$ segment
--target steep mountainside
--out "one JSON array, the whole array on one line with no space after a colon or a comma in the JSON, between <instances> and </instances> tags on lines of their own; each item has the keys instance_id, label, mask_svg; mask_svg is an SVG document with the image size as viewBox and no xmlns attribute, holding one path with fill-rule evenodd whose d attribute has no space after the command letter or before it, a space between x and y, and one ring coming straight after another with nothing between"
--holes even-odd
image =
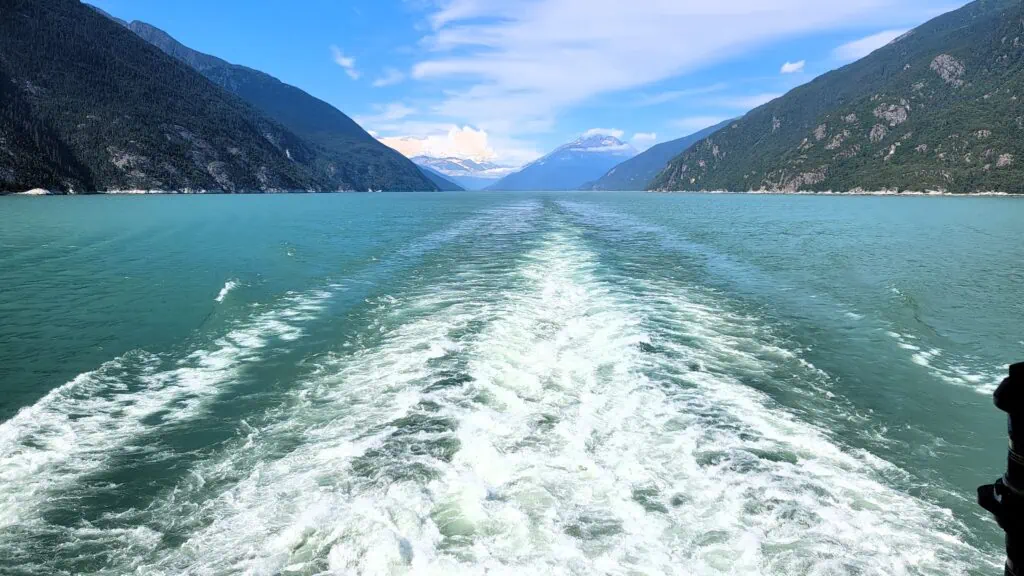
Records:
<instances>
[{"instance_id":1,"label":"steep mountainside","mask_svg":"<svg viewBox=\"0 0 1024 576\"><path fill-rule=\"evenodd\" d=\"M218 85L235 94L274 120L303 138L320 147L329 159L331 177L356 189L411 190L434 190L433 186L413 163L397 152L379 142L341 111L301 90L260 71L229 63L216 57L198 52L183 45L162 30L142 22L134 21L127 26L143 39L190 66Z\"/></svg>"},{"instance_id":2,"label":"steep mountainside","mask_svg":"<svg viewBox=\"0 0 1024 576\"><path fill-rule=\"evenodd\" d=\"M679 155L652 184L653 189L688 190L908 190L985 191L1024 192L1024 52L1024 8L1019 0L978 0L958 10L936 18L859 61L821 77L754 111Z\"/></svg>"},{"instance_id":3,"label":"steep mountainside","mask_svg":"<svg viewBox=\"0 0 1024 576\"><path fill-rule=\"evenodd\" d=\"M320 185L311 146L249 106L88 7L72 0L4 0L0 5L0 153L0 191L17 191L42 185L58 191L83 191L138 188L217 189L227 191L305 189Z\"/></svg>"},{"instance_id":4,"label":"steep mountainside","mask_svg":"<svg viewBox=\"0 0 1024 576\"><path fill-rule=\"evenodd\" d=\"M488 162L479 162L468 159L450 157L446 158L440 158L424 156L417 156L412 158L413 162L422 167L428 167L436 172L441 174L451 181L468 190L482 190L492 185L511 172L509 168Z\"/></svg>"},{"instance_id":5,"label":"steep mountainside","mask_svg":"<svg viewBox=\"0 0 1024 576\"><path fill-rule=\"evenodd\" d=\"M439 172L427 166L419 166L419 168L428 179L441 191L464 191L464 188L453 182Z\"/></svg>"},{"instance_id":6,"label":"steep mountainside","mask_svg":"<svg viewBox=\"0 0 1024 576\"><path fill-rule=\"evenodd\" d=\"M659 144L613 168L598 180L584 187L590 190L644 190L668 164L675 157L697 142L707 137L728 125L732 121L727 121L681 138Z\"/></svg>"},{"instance_id":7,"label":"steep mountainside","mask_svg":"<svg viewBox=\"0 0 1024 576\"><path fill-rule=\"evenodd\" d=\"M518 191L541 190L575 190L587 183L596 180L613 167L636 154L635 149L612 136L599 134L584 136L559 148L515 173L511 174L488 188L490 190Z\"/></svg>"}]
</instances>

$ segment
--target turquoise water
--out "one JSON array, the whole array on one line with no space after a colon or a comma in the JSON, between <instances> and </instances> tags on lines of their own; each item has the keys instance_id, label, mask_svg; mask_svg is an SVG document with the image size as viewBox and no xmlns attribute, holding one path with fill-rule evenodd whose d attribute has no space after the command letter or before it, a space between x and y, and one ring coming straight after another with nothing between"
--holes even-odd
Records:
<instances>
[{"instance_id":1,"label":"turquoise water","mask_svg":"<svg viewBox=\"0 0 1024 576\"><path fill-rule=\"evenodd\" d=\"M989 397L1010 362L1023 360L1024 202L998 198L900 198L584 193L464 194L276 196L0 198L0 574L520 574L524 569L539 574L993 574L1001 563L1001 533L974 505L974 487L996 477L1005 464L1005 421Z\"/></svg>"}]
</instances>

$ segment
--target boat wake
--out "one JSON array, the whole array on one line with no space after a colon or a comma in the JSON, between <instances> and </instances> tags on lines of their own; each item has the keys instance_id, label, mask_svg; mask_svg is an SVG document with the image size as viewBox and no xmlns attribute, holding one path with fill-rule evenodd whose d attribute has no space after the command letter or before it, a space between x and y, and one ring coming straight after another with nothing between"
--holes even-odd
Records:
<instances>
[{"instance_id":1,"label":"boat wake","mask_svg":"<svg viewBox=\"0 0 1024 576\"><path fill-rule=\"evenodd\" d=\"M158 493L143 507L110 512L100 524L75 524L61 534L69 556L105 549L99 573L182 574L578 574L964 574L994 563L964 541L964 528L949 511L893 488L888 480L904 473L886 461L836 443L825 430L795 417L744 381L768 374L779 362L799 363L752 318L728 312L710 295L667 280L616 277L589 247L585 235L564 219L542 230L529 209L510 235L529 229L537 239L520 253L469 252L440 280L369 300L361 338L351 338L307 361L309 368L270 409L242 420L238 436L196 460L173 488ZM129 444L144 419L185 405L175 418L195 417L207 392L221 389L247 351L268 345L268 330L284 341L300 335L301 318L277 312L223 338L221 349L196 355L195 364L166 371L149 355L119 360L153 364L138 383L120 383L116 364L80 378L0 427L5 512L0 527L33 521L46 497L86 473L113 444ZM321 307L326 295L305 295L281 310ZM0 552L14 542L0 535Z\"/></svg>"},{"instance_id":2,"label":"boat wake","mask_svg":"<svg viewBox=\"0 0 1024 576\"><path fill-rule=\"evenodd\" d=\"M231 291L238 287L239 285L238 281L233 279L225 282L224 286L221 289L215 299L215 302L222 303Z\"/></svg>"}]
</instances>

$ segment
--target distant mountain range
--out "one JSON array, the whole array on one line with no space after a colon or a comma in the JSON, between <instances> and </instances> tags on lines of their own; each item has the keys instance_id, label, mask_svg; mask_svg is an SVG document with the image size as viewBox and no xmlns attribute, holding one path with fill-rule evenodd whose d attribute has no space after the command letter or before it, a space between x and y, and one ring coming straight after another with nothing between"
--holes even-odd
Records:
<instances>
[{"instance_id":1,"label":"distant mountain range","mask_svg":"<svg viewBox=\"0 0 1024 576\"><path fill-rule=\"evenodd\" d=\"M636 149L613 136L600 134L583 135L576 140L558 148L549 154L525 166L519 171L505 177L487 189L492 190L521 191L534 190L575 190L599 178L615 166L636 155Z\"/></svg>"},{"instance_id":2,"label":"distant mountain range","mask_svg":"<svg viewBox=\"0 0 1024 576\"><path fill-rule=\"evenodd\" d=\"M503 177L513 171L513 169L488 162L480 162L469 159L465 159L450 157L438 158L426 156L417 156L412 158L413 162L422 167L430 169L467 190L481 190L495 183Z\"/></svg>"},{"instance_id":3,"label":"distant mountain range","mask_svg":"<svg viewBox=\"0 0 1024 576\"><path fill-rule=\"evenodd\" d=\"M920 26L863 59L822 76L753 111L685 151L652 183L651 188L662 190L718 190L839 191L882 190L971 192L982 191L1024 192L1024 9L1020 0L978 0Z\"/></svg>"},{"instance_id":4,"label":"distant mountain range","mask_svg":"<svg viewBox=\"0 0 1024 576\"><path fill-rule=\"evenodd\" d=\"M707 137L728 125L730 120L678 139L656 145L632 158L614 167L595 182L584 185L583 190L617 190L621 191L638 190L645 190L660 172L665 169L671 160L697 142Z\"/></svg>"},{"instance_id":5,"label":"distant mountain range","mask_svg":"<svg viewBox=\"0 0 1024 576\"><path fill-rule=\"evenodd\" d=\"M180 52L179 61L141 39L136 33L90 7L73 0L5 0L0 21L0 177L0 191L18 191L34 188L80 192L132 189L201 190L233 192L311 190L437 190L436 186L413 164L371 137L338 110L266 75L188 50L138 22L128 26ZM202 75L191 66L202 66Z\"/></svg>"},{"instance_id":6,"label":"distant mountain range","mask_svg":"<svg viewBox=\"0 0 1024 576\"><path fill-rule=\"evenodd\" d=\"M420 170L441 191L464 191L465 188L455 183L450 179L444 175L428 166L419 166Z\"/></svg>"},{"instance_id":7,"label":"distant mountain range","mask_svg":"<svg viewBox=\"0 0 1024 576\"><path fill-rule=\"evenodd\" d=\"M152 25L119 20L76 0L4 0L0 9L0 193L38 188L67 192L115 191L132 189L240 192L469 189L510 190L614 189L823 191L898 190L967 192L986 191L1024 192L1024 8L1020 0L978 0L928 22L863 59L826 74L733 121L652 148L642 154L612 135L588 134L515 171L492 164L454 158L405 157L375 139L340 110L269 75L188 48Z\"/></svg>"}]
</instances>

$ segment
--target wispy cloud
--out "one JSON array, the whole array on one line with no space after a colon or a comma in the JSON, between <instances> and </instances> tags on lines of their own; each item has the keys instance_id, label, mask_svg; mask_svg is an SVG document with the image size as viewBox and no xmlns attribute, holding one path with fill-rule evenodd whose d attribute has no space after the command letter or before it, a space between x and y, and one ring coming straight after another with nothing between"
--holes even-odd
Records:
<instances>
[{"instance_id":1,"label":"wispy cloud","mask_svg":"<svg viewBox=\"0 0 1024 576\"><path fill-rule=\"evenodd\" d=\"M658 138L656 133L636 133L631 137L631 142L635 148L641 151L647 150L649 148L656 142Z\"/></svg>"},{"instance_id":2,"label":"wispy cloud","mask_svg":"<svg viewBox=\"0 0 1024 576\"><path fill-rule=\"evenodd\" d=\"M637 102L637 106L650 106L662 104L682 99L693 96L712 93L724 90L729 87L727 83L717 83L711 85L694 88L678 90L671 90L643 96Z\"/></svg>"},{"instance_id":3,"label":"wispy cloud","mask_svg":"<svg viewBox=\"0 0 1024 576\"><path fill-rule=\"evenodd\" d=\"M584 132L583 136L586 137L602 135L609 136L620 139L624 136L625 132L619 129L599 128L593 128Z\"/></svg>"},{"instance_id":4,"label":"wispy cloud","mask_svg":"<svg viewBox=\"0 0 1024 576\"><path fill-rule=\"evenodd\" d=\"M346 56L338 46L332 45L330 48L334 62L339 66L343 68L348 76L354 80L358 80L360 76L360 72L356 69L355 58Z\"/></svg>"},{"instance_id":5,"label":"wispy cloud","mask_svg":"<svg viewBox=\"0 0 1024 576\"><path fill-rule=\"evenodd\" d=\"M896 30L888 30L859 39L842 45L838 47L833 51L833 55L837 60L846 62L857 60L886 45L908 31L905 29L898 29Z\"/></svg>"},{"instance_id":6,"label":"wispy cloud","mask_svg":"<svg viewBox=\"0 0 1024 576\"><path fill-rule=\"evenodd\" d=\"M692 116L677 119L670 122L672 126L681 130L687 135L721 123L730 117L710 116Z\"/></svg>"},{"instance_id":7,"label":"wispy cloud","mask_svg":"<svg viewBox=\"0 0 1024 576\"><path fill-rule=\"evenodd\" d=\"M780 70L780 74L792 74L801 72L805 69L806 62L805 60L801 60L796 62L790 62L788 61L783 64Z\"/></svg>"},{"instance_id":8,"label":"wispy cloud","mask_svg":"<svg viewBox=\"0 0 1024 576\"><path fill-rule=\"evenodd\" d=\"M405 74L398 70L393 68L387 68L381 76L374 80L372 84L373 87L385 87L399 84L405 80Z\"/></svg>"},{"instance_id":9,"label":"wispy cloud","mask_svg":"<svg viewBox=\"0 0 1024 576\"><path fill-rule=\"evenodd\" d=\"M712 3L689 0L541 0L439 0L439 8L428 17L433 31L422 43L430 55L415 65L412 74L417 79L443 81L454 87L434 109L437 115L492 130L521 134L550 128L560 112L595 96L634 88L690 73L772 42L804 34L882 21L903 21L910 14L918 15L935 0L846 0L838 3L815 0L784 0L768 3L758 0L718 0Z\"/></svg>"},{"instance_id":10,"label":"wispy cloud","mask_svg":"<svg viewBox=\"0 0 1024 576\"><path fill-rule=\"evenodd\" d=\"M707 100L705 104L719 107L747 111L767 103L781 96L781 93L769 92L756 94L736 96L725 96Z\"/></svg>"},{"instance_id":11,"label":"wispy cloud","mask_svg":"<svg viewBox=\"0 0 1024 576\"><path fill-rule=\"evenodd\" d=\"M387 124L404 119L416 113L416 109L399 102L385 104L378 104L373 106L374 114L357 116L353 119L365 128L378 130L385 129Z\"/></svg>"}]
</instances>

